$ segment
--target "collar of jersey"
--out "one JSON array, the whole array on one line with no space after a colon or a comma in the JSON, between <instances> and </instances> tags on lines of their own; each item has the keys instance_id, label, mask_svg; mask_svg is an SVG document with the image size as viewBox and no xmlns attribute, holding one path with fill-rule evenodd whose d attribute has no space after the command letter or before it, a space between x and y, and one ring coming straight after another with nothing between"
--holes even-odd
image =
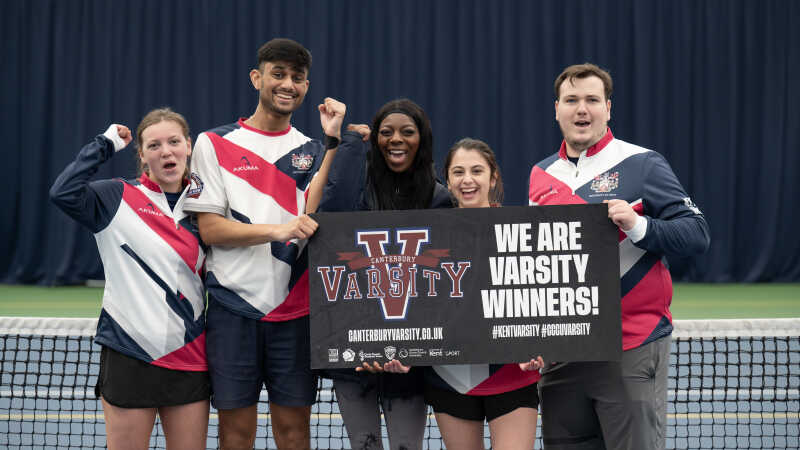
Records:
<instances>
[{"instance_id":1,"label":"collar of jersey","mask_svg":"<svg viewBox=\"0 0 800 450\"><path fill-rule=\"evenodd\" d=\"M139 180L142 185L154 192L161 193L162 191L159 185L150 179L147 174L143 172L141 175Z\"/></svg>"},{"instance_id":2,"label":"collar of jersey","mask_svg":"<svg viewBox=\"0 0 800 450\"><path fill-rule=\"evenodd\" d=\"M291 129L291 124L284 130L276 132L271 132L258 129L250 126L245 123L246 118L239 118L238 125L243 128L260 134L273 137L280 136L288 134Z\"/></svg>"},{"instance_id":3,"label":"collar of jersey","mask_svg":"<svg viewBox=\"0 0 800 450\"><path fill-rule=\"evenodd\" d=\"M596 143L590 147L586 151L586 157L591 157L598 153L604 148L606 147L609 142L614 139L614 137L610 129L611 128L607 128L607 133ZM567 160L568 158L566 151L566 143L562 140L561 146L559 150L559 157L562 159Z\"/></svg>"},{"instance_id":4,"label":"collar of jersey","mask_svg":"<svg viewBox=\"0 0 800 450\"><path fill-rule=\"evenodd\" d=\"M159 185L155 182L151 180L147 174L143 172L139 178L139 182L144 186L150 190L157 193L162 193L162 190ZM186 188L184 187L189 183L188 179L184 178L182 181L182 187Z\"/></svg>"}]
</instances>

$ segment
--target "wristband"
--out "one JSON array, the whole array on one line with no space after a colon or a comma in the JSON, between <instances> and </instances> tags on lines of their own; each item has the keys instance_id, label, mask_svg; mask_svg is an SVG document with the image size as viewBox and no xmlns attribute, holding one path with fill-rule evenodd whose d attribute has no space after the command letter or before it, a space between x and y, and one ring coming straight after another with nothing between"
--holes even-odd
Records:
<instances>
[{"instance_id":1,"label":"wristband","mask_svg":"<svg viewBox=\"0 0 800 450\"><path fill-rule=\"evenodd\" d=\"M642 216L637 216L635 224L631 229L627 230L622 230L633 243L635 243L639 241L645 237L647 230L647 219Z\"/></svg>"},{"instance_id":2,"label":"wristband","mask_svg":"<svg viewBox=\"0 0 800 450\"><path fill-rule=\"evenodd\" d=\"M340 142L339 138L333 136L325 135L324 141L326 150L337 148Z\"/></svg>"},{"instance_id":3,"label":"wristband","mask_svg":"<svg viewBox=\"0 0 800 450\"><path fill-rule=\"evenodd\" d=\"M116 153L126 147L124 140L120 137L118 133L116 124L113 124L102 134L112 142Z\"/></svg>"}]
</instances>

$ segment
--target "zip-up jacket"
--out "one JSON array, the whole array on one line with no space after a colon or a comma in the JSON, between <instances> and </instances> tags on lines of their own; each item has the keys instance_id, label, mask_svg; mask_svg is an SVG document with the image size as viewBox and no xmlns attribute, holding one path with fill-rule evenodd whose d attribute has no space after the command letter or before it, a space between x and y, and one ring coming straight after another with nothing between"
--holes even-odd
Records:
<instances>
[{"instance_id":1,"label":"zip-up jacket","mask_svg":"<svg viewBox=\"0 0 800 450\"><path fill-rule=\"evenodd\" d=\"M530 173L529 200L531 205L576 204L600 203L605 200L619 199L627 201L639 215L646 219L646 233L634 243L623 230L619 232L622 330L623 350L629 350L671 334L673 327L669 308L673 291L671 278L664 260L665 256L687 257L705 252L710 244L708 225L702 213L686 193L666 160L659 153L613 138L610 128L601 140L581 154L576 165L567 158L565 142L561 146L559 152L536 164Z\"/></svg>"},{"instance_id":2,"label":"zip-up jacket","mask_svg":"<svg viewBox=\"0 0 800 450\"><path fill-rule=\"evenodd\" d=\"M105 274L105 288L95 341L119 352L160 367L191 371L206 371L205 336L205 299L202 276L205 254L197 230L183 210L188 189L186 185L174 209L170 209L167 198L158 185L143 174L139 180L118 179L89 181L101 165L115 154L113 143L102 134L86 145L57 178L50 191L50 198L63 212L94 233Z\"/></svg>"}]
</instances>

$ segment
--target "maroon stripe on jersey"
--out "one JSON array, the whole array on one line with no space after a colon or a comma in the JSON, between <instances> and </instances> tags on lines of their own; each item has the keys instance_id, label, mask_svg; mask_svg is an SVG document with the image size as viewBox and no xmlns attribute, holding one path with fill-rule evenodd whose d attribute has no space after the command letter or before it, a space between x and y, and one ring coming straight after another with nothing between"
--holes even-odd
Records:
<instances>
[{"instance_id":1,"label":"maroon stripe on jersey","mask_svg":"<svg viewBox=\"0 0 800 450\"><path fill-rule=\"evenodd\" d=\"M597 143L590 147L586 151L586 156L590 157L596 154L606 147L609 142L614 138L609 127L606 133ZM567 160L568 158L566 147L566 142L562 141L558 154L560 159Z\"/></svg>"},{"instance_id":2,"label":"maroon stripe on jersey","mask_svg":"<svg viewBox=\"0 0 800 450\"><path fill-rule=\"evenodd\" d=\"M175 370L198 371L208 371L206 355L205 330L200 336L178 349L162 357L152 361L151 364L161 367Z\"/></svg>"},{"instance_id":3,"label":"maroon stripe on jersey","mask_svg":"<svg viewBox=\"0 0 800 450\"><path fill-rule=\"evenodd\" d=\"M147 173L143 172L140 177L138 181L145 187L149 189L154 192L161 193L162 191L159 185L150 179ZM189 182L188 178L183 178L182 183L182 187L185 187Z\"/></svg>"},{"instance_id":4,"label":"maroon stripe on jersey","mask_svg":"<svg viewBox=\"0 0 800 450\"><path fill-rule=\"evenodd\" d=\"M607 128L607 131L603 138L602 138L596 143L594 145L587 149L586 154L587 157L590 157L598 153L607 146L607 144L611 142L614 138L610 128Z\"/></svg>"},{"instance_id":5,"label":"maroon stripe on jersey","mask_svg":"<svg viewBox=\"0 0 800 450\"><path fill-rule=\"evenodd\" d=\"M308 270L305 270L282 303L268 314L261 319L263 321L268 321L272 322L285 321L305 316L309 314L309 291Z\"/></svg>"},{"instance_id":6,"label":"maroon stripe on jersey","mask_svg":"<svg viewBox=\"0 0 800 450\"><path fill-rule=\"evenodd\" d=\"M235 176L239 177L257 190L273 198L280 206L293 215L297 215L296 181L281 171L273 164L268 162L256 154L223 138L216 134L208 132L207 135L213 144L220 166Z\"/></svg>"},{"instance_id":7,"label":"maroon stripe on jersey","mask_svg":"<svg viewBox=\"0 0 800 450\"><path fill-rule=\"evenodd\" d=\"M519 364L514 363L504 365L485 380L466 393L468 395L495 395L515 390L532 384L538 381L541 376L538 371L523 371L519 368Z\"/></svg>"},{"instance_id":8,"label":"maroon stripe on jersey","mask_svg":"<svg viewBox=\"0 0 800 450\"><path fill-rule=\"evenodd\" d=\"M291 130L291 124L285 129L281 131L275 132L271 132L263 130L258 129L254 127L250 126L246 122L247 118L240 118L237 122L238 125L243 128L253 132L267 136L280 136L288 134Z\"/></svg>"},{"instance_id":9,"label":"maroon stripe on jersey","mask_svg":"<svg viewBox=\"0 0 800 450\"><path fill-rule=\"evenodd\" d=\"M161 193L162 191L159 185L150 179L148 175L143 172L139 179L140 183L145 187L149 189L154 192Z\"/></svg>"},{"instance_id":10,"label":"maroon stripe on jersey","mask_svg":"<svg viewBox=\"0 0 800 450\"><path fill-rule=\"evenodd\" d=\"M169 245L174 249L192 271L196 273L196 266L199 255L199 244L197 239L191 232L184 228L176 225L172 218L165 214L153 203L151 199L138 189L126 183L124 183L123 199L135 214Z\"/></svg>"},{"instance_id":11,"label":"maroon stripe on jersey","mask_svg":"<svg viewBox=\"0 0 800 450\"><path fill-rule=\"evenodd\" d=\"M538 166L534 166L530 176L530 181L529 200L540 205L555 204L588 204L585 200L579 196L572 193L572 189L567 185Z\"/></svg>"},{"instance_id":12,"label":"maroon stripe on jersey","mask_svg":"<svg viewBox=\"0 0 800 450\"><path fill-rule=\"evenodd\" d=\"M660 259L648 272L621 300L621 307L623 342L623 351L640 346L645 339L652 334L662 317L667 317L671 322L672 318L669 308L672 297L672 282L669 272Z\"/></svg>"}]
</instances>

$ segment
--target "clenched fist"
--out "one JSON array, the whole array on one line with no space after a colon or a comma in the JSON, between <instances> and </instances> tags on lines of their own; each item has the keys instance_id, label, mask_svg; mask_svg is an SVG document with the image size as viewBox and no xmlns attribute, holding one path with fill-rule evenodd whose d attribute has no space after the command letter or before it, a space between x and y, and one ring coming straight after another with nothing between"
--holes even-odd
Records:
<instances>
[{"instance_id":1,"label":"clenched fist","mask_svg":"<svg viewBox=\"0 0 800 450\"><path fill-rule=\"evenodd\" d=\"M346 105L332 98L328 97L318 107L320 114L320 119L323 130L326 135L338 138L341 138L341 127L346 111Z\"/></svg>"}]
</instances>

